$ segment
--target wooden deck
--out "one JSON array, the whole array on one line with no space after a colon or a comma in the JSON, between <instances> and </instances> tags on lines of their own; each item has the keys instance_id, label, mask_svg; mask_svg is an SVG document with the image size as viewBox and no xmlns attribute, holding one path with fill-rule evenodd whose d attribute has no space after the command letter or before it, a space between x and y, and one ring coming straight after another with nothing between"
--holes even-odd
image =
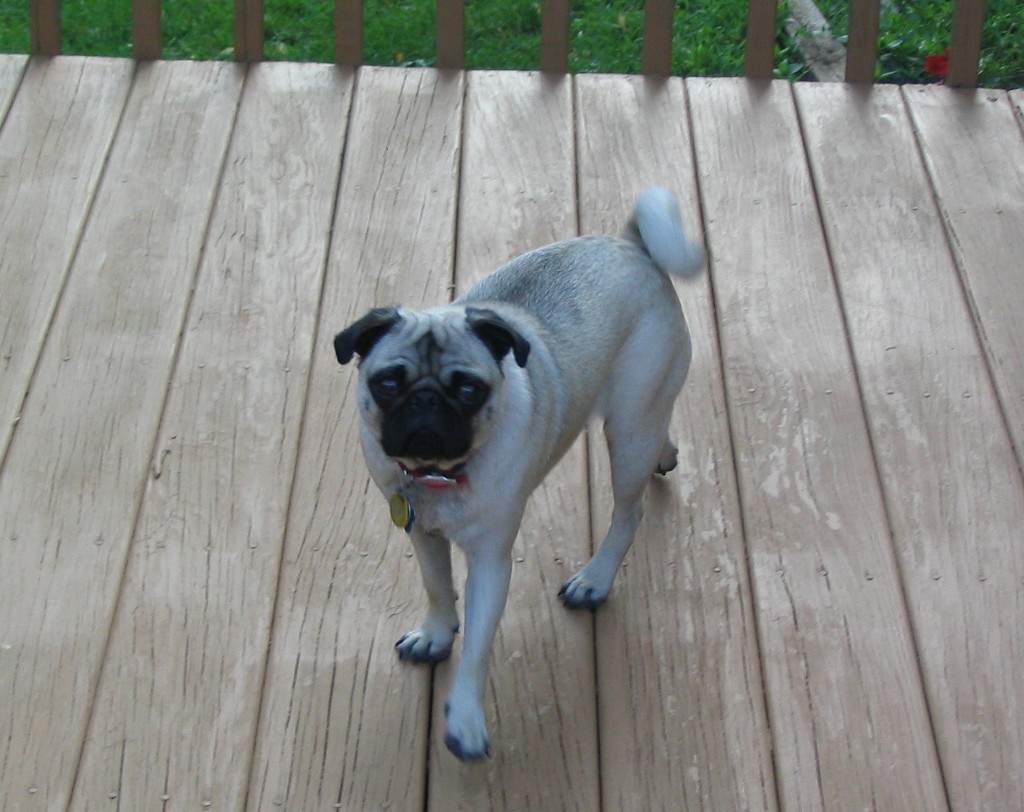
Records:
<instances>
[{"instance_id":1,"label":"wooden deck","mask_svg":"<svg viewBox=\"0 0 1024 812\"><path fill-rule=\"evenodd\" d=\"M1024 810L1024 92L769 83L735 79L657 79L268 64L180 63L0 56L0 809L9 810L762 810ZM422 610L413 554L368 479L357 444L352 369L337 367L329 339L372 304L440 302L522 249L575 234L619 230L636 190L652 181L675 188L712 254L711 273L679 290L694 333L695 362L674 419L683 465L651 489L645 521L609 604L596 614L565 612L554 595L608 521L608 477L600 443L579 443L532 500L493 664L489 708L496 753L484 766L464 767L443 749L440 719L452 668L399 664L391 646Z\"/></svg>"}]
</instances>

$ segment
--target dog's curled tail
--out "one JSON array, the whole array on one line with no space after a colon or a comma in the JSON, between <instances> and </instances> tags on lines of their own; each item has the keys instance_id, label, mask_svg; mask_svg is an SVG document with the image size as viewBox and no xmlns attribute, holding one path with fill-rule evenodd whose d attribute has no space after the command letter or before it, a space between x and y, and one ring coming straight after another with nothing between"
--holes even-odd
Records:
<instances>
[{"instance_id":1,"label":"dog's curled tail","mask_svg":"<svg viewBox=\"0 0 1024 812\"><path fill-rule=\"evenodd\" d=\"M700 273L706 262L706 255L702 246L689 240L683 228L678 200L673 193L663 188L650 187L643 190L637 197L632 216L627 226L626 237L645 249L656 266L669 275L683 277L693 277Z\"/></svg>"}]
</instances>

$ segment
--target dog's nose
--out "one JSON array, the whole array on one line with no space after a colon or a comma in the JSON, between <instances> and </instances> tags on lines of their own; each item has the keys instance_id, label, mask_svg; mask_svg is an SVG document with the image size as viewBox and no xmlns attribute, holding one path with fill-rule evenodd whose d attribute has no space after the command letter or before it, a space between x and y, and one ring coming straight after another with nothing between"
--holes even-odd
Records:
<instances>
[{"instance_id":1,"label":"dog's nose","mask_svg":"<svg viewBox=\"0 0 1024 812\"><path fill-rule=\"evenodd\" d=\"M438 410L441 404L441 398L438 393L428 389L423 389L413 392L409 397L406 409L409 414L421 415L434 413Z\"/></svg>"},{"instance_id":2,"label":"dog's nose","mask_svg":"<svg viewBox=\"0 0 1024 812\"><path fill-rule=\"evenodd\" d=\"M406 438L402 456L421 459L440 459L445 456L444 439L435 431L424 428L415 431Z\"/></svg>"}]
</instances>

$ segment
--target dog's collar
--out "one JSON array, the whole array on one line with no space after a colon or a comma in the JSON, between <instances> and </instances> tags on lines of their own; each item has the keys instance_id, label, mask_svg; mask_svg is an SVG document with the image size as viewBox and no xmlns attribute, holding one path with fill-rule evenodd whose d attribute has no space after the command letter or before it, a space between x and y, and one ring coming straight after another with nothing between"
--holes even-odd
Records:
<instances>
[{"instance_id":1,"label":"dog's collar","mask_svg":"<svg viewBox=\"0 0 1024 812\"><path fill-rule=\"evenodd\" d=\"M468 483L468 476L465 471L465 464L462 463L449 470L441 470L432 466L428 466L415 469L411 469L398 460L399 466L411 482L417 482L430 489L441 490L464 485Z\"/></svg>"}]
</instances>

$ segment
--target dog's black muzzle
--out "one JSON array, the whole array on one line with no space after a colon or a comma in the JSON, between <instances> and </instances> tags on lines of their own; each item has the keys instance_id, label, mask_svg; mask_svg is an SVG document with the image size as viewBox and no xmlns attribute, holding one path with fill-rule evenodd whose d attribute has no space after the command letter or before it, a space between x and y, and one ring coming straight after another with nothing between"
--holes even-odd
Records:
<instances>
[{"instance_id":1,"label":"dog's black muzzle","mask_svg":"<svg viewBox=\"0 0 1024 812\"><path fill-rule=\"evenodd\" d=\"M384 452L391 457L422 460L458 460L469 453L472 443L472 433L469 419L440 393L432 389L416 389L386 414L383 420L381 441Z\"/></svg>"}]
</instances>

